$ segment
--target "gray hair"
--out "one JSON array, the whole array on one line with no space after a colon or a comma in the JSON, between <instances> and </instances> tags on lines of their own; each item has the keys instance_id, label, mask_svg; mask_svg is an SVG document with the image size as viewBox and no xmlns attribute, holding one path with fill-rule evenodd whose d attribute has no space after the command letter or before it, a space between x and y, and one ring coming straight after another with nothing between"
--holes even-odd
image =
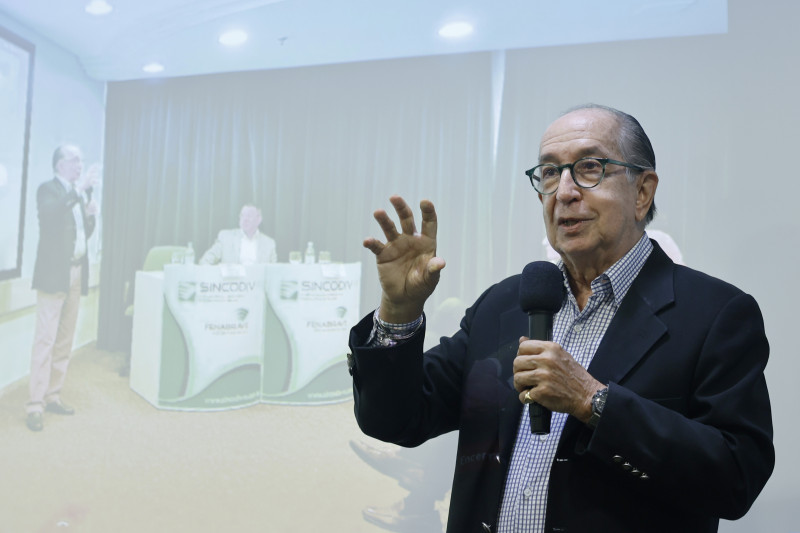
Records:
<instances>
[{"instance_id":1,"label":"gray hair","mask_svg":"<svg viewBox=\"0 0 800 533\"><path fill-rule=\"evenodd\" d=\"M240 216L242 212L242 211L247 208L251 208L255 209L259 216L262 216L262 212L260 208L255 205L251 203L246 203L241 207L240 212Z\"/></svg>"},{"instance_id":2,"label":"gray hair","mask_svg":"<svg viewBox=\"0 0 800 533\"><path fill-rule=\"evenodd\" d=\"M54 152L52 158L52 168L56 172L58 163L63 159L67 158L70 153L74 153L80 157L82 155L80 150L77 145L71 144L62 144L57 147Z\"/></svg>"},{"instance_id":3,"label":"gray hair","mask_svg":"<svg viewBox=\"0 0 800 533\"><path fill-rule=\"evenodd\" d=\"M562 114L562 116L578 110L589 109L598 109L611 114L616 118L618 125L618 148L624 161L641 167L648 170L656 170L655 154L650 141L643 128L636 118L613 107L590 103L571 108ZM645 227L654 219L656 212L655 200L653 201L645 217ZM640 171L628 168L626 172L629 180L633 180Z\"/></svg>"}]
</instances>

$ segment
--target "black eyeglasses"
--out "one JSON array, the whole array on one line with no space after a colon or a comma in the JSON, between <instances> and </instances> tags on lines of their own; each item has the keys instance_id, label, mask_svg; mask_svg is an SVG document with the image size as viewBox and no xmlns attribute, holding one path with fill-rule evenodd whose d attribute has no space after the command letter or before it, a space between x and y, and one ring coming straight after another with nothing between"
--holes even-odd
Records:
<instances>
[{"instance_id":1,"label":"black eyeglasses","mask_svg":"<svg viewBox=\"0 0 800 533\"><path fill-rule=\"evenodd\" d=\"M605 177L606 166L610 164L631 168L642 171L647 169L641 166L606 158L585 157L578 160L571 164L558 165L550 164L540 164L525 172L535 190L542 195L549 195L555 193L558 188L563 170L568 167L573 181L579 187L587 189L596 187Z\"/></svg>"}]
</instances>

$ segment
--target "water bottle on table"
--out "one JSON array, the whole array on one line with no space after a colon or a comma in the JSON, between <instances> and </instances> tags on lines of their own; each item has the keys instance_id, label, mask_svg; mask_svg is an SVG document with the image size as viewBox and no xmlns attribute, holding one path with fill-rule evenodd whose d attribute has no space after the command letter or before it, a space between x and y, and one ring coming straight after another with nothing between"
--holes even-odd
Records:
<instances>
[{"instance_id":1,"label":"water bottle on table","mask_svg":"<svg viewBox=\"0 0 800 533\"><path fill-rule=\"evenodd\" d=\"M313 242L309 241L305 253L305 257L304 264L315 264L315 254Z\"/></svg>"},{"instance_id":2,"label":"water bottle on table","mask_svg":"<svg viewBox=\"0 0 800 533\"><path fill-rule=\"evenodd\" d=\"M184 260L184 264L194 264L195 262L195 253L193 247L192 242L189 242L185 253Z\"/></svg>"}]
</instances>

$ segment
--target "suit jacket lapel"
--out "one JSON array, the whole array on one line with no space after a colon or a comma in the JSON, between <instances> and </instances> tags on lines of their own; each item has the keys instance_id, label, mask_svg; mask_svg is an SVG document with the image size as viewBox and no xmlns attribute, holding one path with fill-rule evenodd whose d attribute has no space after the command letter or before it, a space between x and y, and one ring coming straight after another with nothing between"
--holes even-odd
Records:
<instances>
[{"instance_id":1,"label":"suit jacket lapel","mask_svg":"<svg viewBox=\"0 0 800 533\"><path fill-rule=\"evenodd\" d=\"M595 378L604 383L621 382L642 357L668 330L656 313L674 301L673 272L673 263L655 242L654 250L629 290L608 328L600 345L588 369Z\"/></svg>"},{"instance_id":2,"label":"suit jacket lapel","mask_svg":"<svg viewBox=\"0 0 800 533\"><path fill-rule=\"evenodd\" d=\"M59 201L63 201L74 189L71 184L69 189L60 181L58 177L54 177L52 181L51 180L53 190L58 192ZM68 215L65 220L72 229L74 234L73 239L77 239L77 222L72 208L70 210ZM85 228L85 213L82 195L78 194L77 193L79 209Z\"/></svg>"},{"instance_id":3,"label":"suit jacket lapel","mask_svg":"<svg viewBox=\"0 0 800 533\"><path fill-rule=\"evenodd\" d=\"M50 187L56 194L60 201L64 201L63 200L69 193L69 191L60 180L55 176L50 183Z\"/></svg>"},{"instance_id":4,"label":"suit jacket lapel","mask_svg":"<svg viewBox=\"0 0 800 533\"><path fill-rule=\"evenodd\" d=\"M608 328L588 369L595 378L604 383L621 382L647 352L668 330L656 313L674 301L673 272L674 264L653 240L654 249L626 295L620 307ZM513 308L500 315L498 344L501 348L498 352L504 384L508 386L507 395L499 410L499 441L502 457L509 461L516 437L519 421L523 407L513 386L513 360L516 355L518 337L527 333L527 315ZM585 426L570 416L562 434L561 443L570 442L572 434Z\"/></svg>"},{"instance_id":5,"label":"suit jacket lapel","mask_svg":"<svg viewBox=\"0 0 800 533\"><path fill-rule=\"evenodd\" d=\"M630 288L607 330L588 368L589 373L596 379L606 384L611 382L622 383L640 360L662 336L667 333L667 327L656 314L674 301L673 270L674 264L653 240L654 249L634 282ZM561 439L561 444L574 441L574 432L584 430L585 426L576 419L569 417L565 425Z\"/></svg>"},{"instance_id":6,"label":"suit jacket lapel","mask_svg":"<svg viewBox=\"0 0 800 533\"><path fill-rule=\"evenodd\" d=\"M80 210L81 216L84 222L84 229L86 226L86 217L87 219L86 211L86 207L87 203L85 199L83 194L78 194L78 203L80 207Z\"/></svg>"},{"instance_id":7,"label":"suit jacket lapel","mask_svg":"<svg viewBox=\"0 0 800 533\"><path fill-rule=\"evenodd\" d=\"M513 361L517 354L519 337L527 334L527 315L518 309L511 309L501 314L500 319L499 342L501 349L497 354L501 364L501 382L507 385L508 389L504 393L506 399L499 404L499 445L502 458L509 459L516 439L516 435L523 406L513 385Z\"/></svg>"}]
</instances>

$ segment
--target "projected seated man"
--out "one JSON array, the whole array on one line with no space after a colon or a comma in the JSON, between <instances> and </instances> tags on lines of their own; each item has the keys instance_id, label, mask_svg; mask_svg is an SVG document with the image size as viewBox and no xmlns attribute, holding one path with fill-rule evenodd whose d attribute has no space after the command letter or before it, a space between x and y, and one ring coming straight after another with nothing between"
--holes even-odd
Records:
<instances>
[{"instance_id":1,"label":"projected seated man","mask_svg":"<svg viewBox=\"0 0 800 533\"><path fill-rule=\"evenodd\" d=\"M239 219L239 228L220 231L215 242L203 255L199 261L200 265L212 265L220 263L234 263L247 265L263 263L273 263L277 261L276 246L273 239L259 231L262 215L260 209L250 204L246 204L241 209Z\"/></svg>"}]
</instances>

